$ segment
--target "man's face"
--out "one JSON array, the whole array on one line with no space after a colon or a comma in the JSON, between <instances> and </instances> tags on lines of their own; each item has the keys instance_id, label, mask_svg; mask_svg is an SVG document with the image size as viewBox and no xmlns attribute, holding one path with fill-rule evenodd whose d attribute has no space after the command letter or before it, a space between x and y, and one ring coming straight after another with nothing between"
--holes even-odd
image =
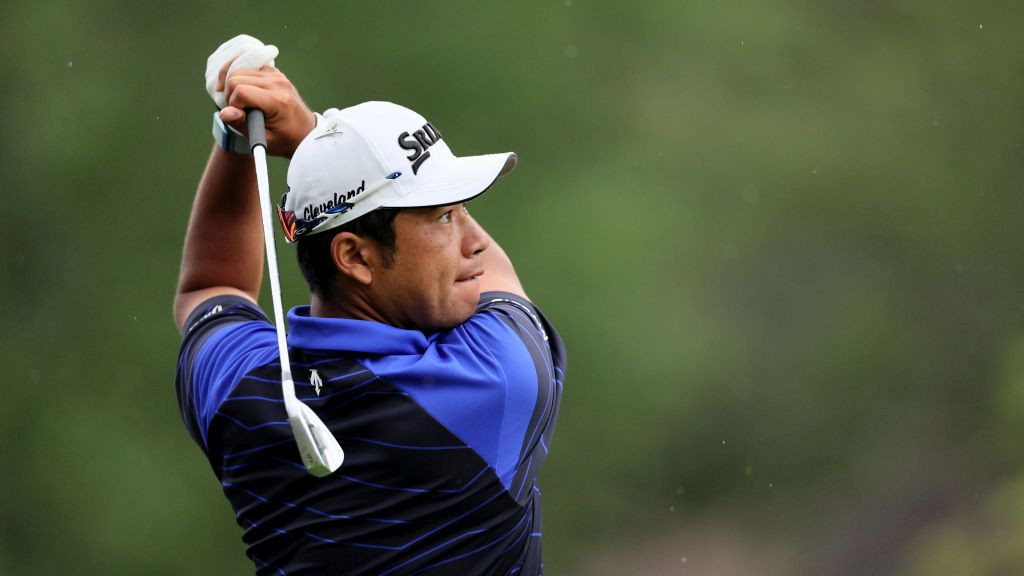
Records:
<instances>
[{"instance_id":1,"label":"man's face","mask_svg":"<svg viewBox=\"0 0 1024 576\"><path fill-rule=\"evenodd\" d=\"M453 328L471 318L480 298L480 275L484 273L482 253L489 245L490 237L469 214L463 203L443 207L403 209L395 216L394 225L396 240L393 261L389 267L381 267L373 271L374 292L379 296L377 307L395 326L429 332Z\"/></svg>"}]
</instances>

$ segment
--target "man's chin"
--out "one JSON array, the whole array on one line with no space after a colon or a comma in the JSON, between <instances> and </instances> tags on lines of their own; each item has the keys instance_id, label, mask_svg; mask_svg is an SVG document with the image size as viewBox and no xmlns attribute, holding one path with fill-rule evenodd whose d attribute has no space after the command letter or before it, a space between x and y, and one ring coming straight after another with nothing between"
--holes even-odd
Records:
<instances>
[{"instance_id":1,"label":"man's chin","mask_svg":"<svg viewBox=\"0 0 1024 576\"><path fill-rule=\"evenodd\" d=\"M435 326L429 331L434 332L446 331L454 329L471 319L475 312L478 301L471 305L459 307L461 310L453 311L444 318L439 320Z\"/></svg>"}]
</instances>

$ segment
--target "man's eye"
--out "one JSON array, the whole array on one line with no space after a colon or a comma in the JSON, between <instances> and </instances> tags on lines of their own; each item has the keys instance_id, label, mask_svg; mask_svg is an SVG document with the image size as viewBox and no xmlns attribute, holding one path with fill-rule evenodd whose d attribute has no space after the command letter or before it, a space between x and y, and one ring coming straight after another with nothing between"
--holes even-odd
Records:
<instances>
[{"instance_id":1,"label":"man's eye","mask_svg":"<svg viewBox=\"0 0 1024 576\"><path fill-rule=\"evenodd\" d=\"M446 212L440 217L441 221L446 223L451 222L452 218L452 211L450 210Z\"/></svg>"}]
</instances>

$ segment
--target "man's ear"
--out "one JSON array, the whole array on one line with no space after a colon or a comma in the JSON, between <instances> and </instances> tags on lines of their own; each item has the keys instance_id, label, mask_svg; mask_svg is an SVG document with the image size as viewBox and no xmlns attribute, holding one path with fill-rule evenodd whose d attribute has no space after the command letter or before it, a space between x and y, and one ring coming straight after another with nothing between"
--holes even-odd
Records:
<instances>
[{"instance_id":1,"label":"man's ear","mask_svg":"<svg viewBox=\"0 0 1024 576\"><path fill-rule=\"evenodd\" d=\"M369 285L372 281L373 268L371 263L378 248L375 242L366 238L358 236L349 232L341 232L334 237L331 244L331 253L334 266L343 276L350 278L360 284Z\"/></svg>"}]
</instances>

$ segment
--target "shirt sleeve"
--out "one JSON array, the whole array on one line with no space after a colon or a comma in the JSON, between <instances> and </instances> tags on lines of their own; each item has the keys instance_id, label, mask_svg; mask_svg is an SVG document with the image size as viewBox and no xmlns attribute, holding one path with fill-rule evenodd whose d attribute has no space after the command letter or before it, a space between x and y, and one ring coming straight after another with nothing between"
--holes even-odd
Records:
<instances>
[{"instance_id":1,"label":"shirt sleeve","mask_svg":"<svg viewBox=\"0 0 1024 576\"><path fill-rule=\"evenodd\" d=\"M520 296L505 292L489 292L482 295L477 314L468 324L495 319L516 337L503 339L504 343L492 350L507 378L506 387L507 398L497 468L503 482L518 499L524 487L532 482L547 453L559 407L566 366L566 353L561 337L550 322L532 302ZM513 380L533 382L532 398L524 397L525 392Z\"/></svg>"},{"instance_id":2,"label":"shirt sleeve","mask_svg":"<svg viewBox=\"0 0 1024 576\"><path fill-rule=\"evenodd\" d=\"M179 352L175 386L182 418L193 439L206 451L206 433L211 419L240 378L252 369L273 361L277 354L275 329L261 309L248 299L232 295L224 295L206 300L190 314L183 327L183 339Z\"/></svg>"},{"instance_id":3,"label":"shirt sleeve","mask_svg":"<svg viewBox=\"0 0 1024 576\"><path fill-rule=\"evenodd\" d=\"M505 292L489 292L483 294L474 317L441 338L430 354L433 363L442 368L452 386L422 390L412 382L405 388L446 426L470 444L496 471L506 486L512 486L527 457L535 451L539 442L548 442L555 420L566 367L566 354L560 336L543 314L526 298Z\"/></svg>"},{"instance_id":4,"label":"shirt sleeve","mask_svg":"<svg viewBox=\"0 0 1024 576\"><path fill-rule=\"evenodd\" d=\"M566 355L562 339L551 323L532 302L520 296L506 292L485 292L481 297L476 314L494 315L500 318L525 342L534 342L537 346L529 346L547 358L548 364L556 379L561 381L566 368ZM543 360L541 357L534 360Z\"/></svg>"}]
</instances>

